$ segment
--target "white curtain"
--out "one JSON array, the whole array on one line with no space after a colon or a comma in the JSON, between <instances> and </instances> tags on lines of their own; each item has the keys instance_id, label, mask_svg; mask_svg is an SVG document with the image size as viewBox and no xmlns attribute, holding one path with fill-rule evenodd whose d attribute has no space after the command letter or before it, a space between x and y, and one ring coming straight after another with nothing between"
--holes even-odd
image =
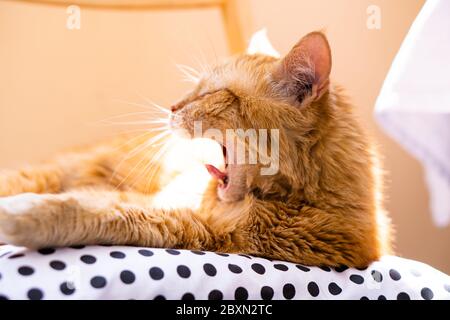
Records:
<instances>
[{"instance_id":1,"label":"white curtain","mask_svg":"<svg viewBox=\"0 0 450 320\"><path fill-rule=\"evenodd\" d=\"M450 223L450 0L428 0L425 4L408 33L391 67L376 103L375 113L379 123L384 129L388 133L402 145L413 155L422 162L426 173L426 180L429 188L432 214L436 225L444 227Z\"/></svg>"}]
</instances>

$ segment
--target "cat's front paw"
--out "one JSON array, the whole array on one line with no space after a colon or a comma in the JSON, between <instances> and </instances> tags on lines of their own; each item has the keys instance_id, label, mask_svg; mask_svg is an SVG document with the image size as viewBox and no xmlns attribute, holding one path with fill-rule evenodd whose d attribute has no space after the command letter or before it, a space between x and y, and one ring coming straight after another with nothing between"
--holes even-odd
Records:
<instances>
[{"instance_id":1,"label":"cat's front paw","mask_svg":"<svg viewBox=\"0 0 450 320\"><path fill-rule=\"evenodd\" d=\"M35 211L42 203L41 195L30 193L26 193L13 196L0 198L0 243L4 243L22 246L34 246L35 239L37 240L35 236L37 232L36 223L36 213Z\"/></svg>"}]
</instances>

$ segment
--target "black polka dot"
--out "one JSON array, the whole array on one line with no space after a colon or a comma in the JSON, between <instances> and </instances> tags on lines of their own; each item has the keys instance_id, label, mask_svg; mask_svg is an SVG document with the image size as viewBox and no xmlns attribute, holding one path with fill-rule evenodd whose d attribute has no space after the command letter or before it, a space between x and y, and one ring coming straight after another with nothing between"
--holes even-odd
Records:
<instances>
[{"instance_id":1,"label":"black polka dot","mask_svg":"<svg viewBox=\"0 0 450 320\"><path fill-rule=\"evenodd\" d=\"M87 264L93 264L95 263L97 259L94 256L90 255L82 255L80 258L81 261Z\"/></svg>"},{"instance_id":2,"label":"black polka dot","mask_svg":"<svg viewBox=\"0 0 450 320\"><path fill-rule=\"evenodd\" d=\"M43 291L37 288L31 288L27 293L27 297L31 300L42 300L43 296Z\"/></svg>"},{"instance_id":3,"label":"black polka dot","mask_svg":"<svg viewBox=\"0 0 450 320\"><path fill-rule=\"evenodd\" d=\"M387 299L384 295L380 295L378 298L378 300L387 300Z\"/></svg>"},{"instance_id":4,"label":"black polka dot","mask_svg":"<svg viewBox=\"0 0 450 320\"><path fill-rule=\"evenodd\" d=\"M216 275L217 274L217 270L216 269L212 264L206 263L203 267L204 271L207 275L212 277Z\"/></svg>"},{"instance_id":5,"label":"black polka dot","mask_svg":"<svg viewBox=\"0 0 450 320\"><path fill-rule=\"evenodd\" d=\"M223 295L221 291L217 290L212 290L208 295L208 300L223 300Z\"/></svg>"},{"instance_id":6,"label":"black polka dot","mask_svg":"<svg viewBox=\"0 0 450 320\"><path fill-rule=\"evenodd\" d=\"M375 281L380 283L381 281L382 283L383 278L382 274L378 271L376 270L372 270L371 273L372 277Z\"/></svg>"},{"instance_id":7,"label":"black polka dot","mask_svg":"<svg viewBox=\"0 0 450 320\"><path fill-rule=\"evenodd\" d=\"M390 269L389 274L392 280L397 281L401 279L401 275L400 274L397 270L393 269Z\"/></svg>"},{"instance_id":8,"label":"black polka dot","mask_svg":"<svg viewBox=\"0 0 450 320\"><path fill-rule=\"evenodd\" d=\"M143 256L148 257L153 256L154 253L150 250L146 249L141 249L137 251L139 252L138 253Z\"/></svg>"},{"instance_id":9,"label":"black polka dot","mask_svg":"<svg viewBox=\"0 0 450 320\"><path fill-rule=\"evenodd\" d=\"M65 295L72 295L75 291L75 289L73 283L63 282L60 286L60 291Z\"/></svg>"},{"instance_id":10,"label":"black polka dot","mask_svg":"<svg viewBox=\"0 0 450 320\"><path fill-rule=\"evenodd\" d=\"M333 295L339 295L342 291L342 290L336 283L332 282L331 282L328 287L329 292Z\"/></svg>"},{"instance_id":11,"label":"black polka dot","mask_svg":"<svg viewBox=\"0 0 450 320\"><path fill-rule=\"evenodd\" d=\"M402 292L397 295L397 300L410 300L410 296L406 293L404 292Z\"/></svg>"},{"instance_id":12,"label":"black polka dot","mask_svg":"<svg viewBox=\"0 0 450 320\"><path fill-rule=\"evenodd\" d=\"M320 269L324 270L322 271L330 272L331 270L332 269L326 266L320 266Z\"/></svg>"},{"instance_id":13,"label":"black polka dot","mask_svg":"<svg viewBox=\"0 0 450 320\"><path fill-rule=\"evenodd\" d=\"M283 286L283 296L287 299L292 299L295 295L296 291L294 286L292 284L288 283Z\"/></svg>"},{"instance_id":14,"label":"black polka dot","mask_svg":"<svg viewBox=\"0 0 450 320\"><path fill-rule=\"evenodd\" d=\"M252 270L261 275L265 273L265 269L264 266L258 263L253 263L251 266Z\"/></svg>"},{"instance_id":15,"label":"black polka dot","mask_svg":"<svg viewBox=\"0 0 450 320\"><path fill-rule=\"evenodd\" d=\"M191 272L189 268L187 266L183 265L179 265L177 268L177 272L180 277L185 278L189 278L191 274Z\"/></svg>"},{"instance_id":16,"label":"black polka dot","mask_svg":"<svg viewBox=\"0 0 450 320\"><path fill-rule=\"evenodd\" d=\"M194 254L199 255L205 255L205 252L196 250L194 250L190 251Z\"/></svg>"},{"instance_id":17,"label":"black polka dot","mask_svg":"<svg viewBox=\"0 0 450 320\"><path fill-rule=\"evenodd\" d=\"M119 259L123 259L127 256L122 252L118 251L114 251L110 253L110 256L113 258Z\"/></svg>"},{"instance_id":18,"label":"black polka dot","mask_svg":"<svg viewBox=\"0 0 450 320\"><path fill-rule=\"evenodd\" d=\"M421 295L423 299L428 300L429 300L433 299L434 295L431 289L430 289L426 287L424 287L421 291Z\"/></svg>"},{"instance_id":19,"label":"black polka dot","mask_svg":"<svg viewBox=\"0 0 450 320\"><path fill-rule=\"evenodd\" d=\"M177 250L171 249L166 249L165 251L170 254L173 255L178 255L181 253Z\"/></svg>"},{"instance_id":20,"label":"black polka dot","mask_svg":"<svg viewBox=\"0 0 450 320\"><path fill-rule=\"evenodd\" d=\"M107 282L105 278L101 276L96 276L92 278L90 282L92 287L98 289L102 288L106 286Z\"/></svg>"},{"instance_id":21,"label":"black polka dot","mask_svg":"<svg viewBox=\"0 0 450 320\"><path fill-rule=\"evenodd\" d=\"M272 299L274 295L274 291L271 287L267 286L263 286L261 289L261 298L264 300L270 300Z\"/></svg>"},{"instance_id":22,"label":"black polka dot","mask_svg":"<svg viewBox=\"0 0 450 320\"><path fill-rule=\"evenodd\" d=\"M274 268L281 271L288 271L289 268L286 265L282 264L276 264L275 263Z\"/></svg>"},{"instance_id":23,"label":"black polka dot","mask_svg":"<svg viewBox=\"0 0 450 320\"><path fill-rule=\"evenodd\" d=\"M233 264L228 264L228 267L230 271L237 274L242 273L242 268L237 265Z\"/></svg>"},{"instance_id":24,"label":"black polka dot","mask_svg":"<svg viewBox=\"0 0 450 320\"><path fill-rule=\"evenodd\" d=\"M159 280L163 278L164 277L164 273L163 270L158 267L152 267L149 271L150 277L154 280Z\"/></svg>"},{"instance_id":25,"label":"black polka dot","mask_svg":"<svg viewBox=\"0 0 450 320\"><path fill-rule=\"evenodd\" d=\"M235 299L238 300L247 300L248 298L248 292L245 288L241 287L238 287L235 291Z\"/></svg>"},{"instance_id":26,"label":"black polka dot","mask_svg":"<svg viewBox=\"0 0 450 320\"><path fill-rule=\"evenodd\" d=\"M81 249L85 248L85 245L73 245L68 247L71 247L69 248L76 249Z\"/></svg>"},{"instance_id":27,"label":"black polka dot","mask_svg":"<svg viewBox=\"0 0 450 320\"><path fill-rule=\"evenodd\" d=\"M218 255L223 257L227 257L230 255L226 253L215 253Z\"/></svg>"},{"instance_id":28,"label":"black polka dot","mask_svg":"<svg viewBox=\"0 0 450 320\"><path fill-rule=\"evenodd\" d=\"M186 293L182 296L181 300L195 300L195 296L191 293Z\"/></svg>"},{"instance_id":29,"label":"black polka dot","mask_svg":"<svg viewBox=\"0 0 450 320\"><path fill-rule=\"evenodd\" d=\"M44 249L39 249L38 252L43 255L47 255L52 254L56 251L54 248L42 248Z\"/></svg>"},{"instance_id":30,"label":"black polka dot","mask_svg":"<svg viewBox=\"0 0 450 320\"><path fill-rule=\"evenodd\" d=\"M9 299L7 296L0 294L0 301L6 300L10 300Z\"/></svg>"},{"instance_id":31,"label":"black polka dot","mask_svg":"<svg viewBox=\"0 0 450 320\"><path fill-rule=\"evenodd\" d=\"M49 263L49 264L52 269L60 271L60 270L64 270L66 268L66 264L63 262L58 260L54 260Z\"/></svg>"},{"instance_id":32,"label":"black polka dot","mask_svg":"<svg viewBox=\"0 0 450 320\"><path fill-rule=\"evenodd\" d=\"M238 254L239 256L244 257L248 259L252 259L252 257L244 254Z\"/></svg>"},{"instance_id":33,"label":"black polka dot","mask_svg":"<svg viewBox=\"0 0 450 320\"><path fill-rule=\"evenodd\" d=\"M364 278L363 277L359 275L354 274L350 276L349 279L353 282L357 284L362 284L364 282Z\"/></svg>"},{"instance_id":34,"label":"black polka dot","mask_svg":"<svg viewBox=\"0 0 450 320\"><path fill-rule=\"evenodd\" d=\"M368 300L370 299L366 296L364 296L359 299L361 300Z\"/></svg>"},{"instance_id":35,"label":"black polka dot","mask_svg":"<svg viewBox=\"0 0 450 320\"><path fill-rule=\"evenodd\" d=\"M25 255L21 253L17 254L15 254L8 257L8 259L14 259L22 257L26 256Z\"/></svg>"},{"instance_id":36,"label":"black polka dot","mask_svg":"<svg viewBox=\"0 0 450 320\"><path fill-rule=\"evenodd\" d=\"M120 277L121 281L125 284L130 284L134 283L136 278L134 273L132 271L128 270L125 270L120 273Z\"/></svg>"},{"instance_id":37,"label":"black polka dot","mask_svg":"<svg viewBox=\"0 0 450 320\"><path fill-rule=\"evenodd\" d=\"M0 272L0 281L2 278L2 274Z\"/></svg>"},{"instance_id":38,"label":"black polka dot","mask_svg":"<svg viewBox=\"0 0 450 320\"><path fill-rule=\"evenodd\" d=\"M300 270L304 272L309 272L310 270L309 268L302 265L298 265L297 263L296 267Z\"/></svg>"},{"instance_id":39,"label":"black polka dot","mask_svg":"<svg viewBox=\"0 0 450 320\"><path fill-rule=\"evenodd\" d=\"M311 296L316 297L319 295L320 291L318 285L314 282L309 282L309 283L307 287L308 291L309 292Z\"/></svg>"},{"instance_id":40,"label":"black polka dot","mask_svg":"<svg viewBox=\"0 0 450 320\"><path fill-rule=\"evenodd\" d=\"M18 273L24 276L28 276L33 274L34 273L34 269L32 267L26 266L22 266L18 268Z\"/></svg>"},{"instance_id":41,"label":"black polka dot","mask_svg":"<svg viewBox=\"0 0 450 320\"><path fill-rule=\"evenodd\" d=\"M347 270L348 268L349 270L349 267L342 265L334 268L335 271L340 273Z\"/></svg>"},{"instance_id":42,"label":"black polka dot","mask_svg":"<svg viewBox=\"0 0 450 320\"><path fill-rule=\"evenodd\" d=\"M444 289L448 292L450 292L450 284L444 284Z\"/></svg>"},{"instance_id":43,"label":"black polka dot","mask_svg":"<svg viewBox=\"0 0 450 320\"><path fill-rule=\"evenodd\" d=\"M161 295L157 295L153 300L166 300L165 296Z\"/></svg>"}]
</instances>

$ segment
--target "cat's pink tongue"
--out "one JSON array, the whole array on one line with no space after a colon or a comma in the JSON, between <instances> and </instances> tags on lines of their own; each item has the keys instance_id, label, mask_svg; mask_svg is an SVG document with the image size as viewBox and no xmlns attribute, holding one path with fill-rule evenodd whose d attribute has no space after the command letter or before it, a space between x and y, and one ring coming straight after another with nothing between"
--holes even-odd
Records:
<instances>
[{"instance_id":1,"label":"cat's pink tongue","mask_svg":"<svg viewBox=\"0 0 450 320\"><path fill-rule=\"evenodd\" d=\"M222 181L222 182L226 181L227 177L227 174L221 171L217 168L214 166L209 164L205 164L205 166L208 171L211 175L213 177L217 179Z\"/></svg>"}]
</instances>

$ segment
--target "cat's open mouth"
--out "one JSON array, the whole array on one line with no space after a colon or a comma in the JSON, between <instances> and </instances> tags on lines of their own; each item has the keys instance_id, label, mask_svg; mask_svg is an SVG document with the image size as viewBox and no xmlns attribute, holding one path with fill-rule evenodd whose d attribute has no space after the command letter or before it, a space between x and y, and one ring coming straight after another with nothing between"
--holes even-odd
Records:
<instances>
[{"instance_id":1,"label":"cat's open mouth","mask_svg":"<svg viewBox=\"0 0 450 320\"><path fill-rule=\"evenodd\" d=\"M223 189L227 188L229 184L229 177L227 173L228 164L227 161L227 151L226 147L222 144L222 151L224 159L224 165L225 163L224 171L222 171L213 165L209 164L205 164L206 168L213 178L217 179L219 182L219 187Z\"/></svg>"}]
</instances>

